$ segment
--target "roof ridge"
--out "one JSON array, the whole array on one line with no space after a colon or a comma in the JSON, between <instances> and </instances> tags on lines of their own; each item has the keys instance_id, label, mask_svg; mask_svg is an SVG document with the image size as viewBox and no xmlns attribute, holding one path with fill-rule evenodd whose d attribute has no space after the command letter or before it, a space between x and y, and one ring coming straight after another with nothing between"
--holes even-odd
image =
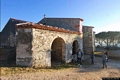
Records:
<instances>
[{"instance_id":1,"label":"roof ridge","mask_svg":"<svg viewBox=\"0 0 120 80\"><path fill-rule=\"evenodd\" d=\"M78 19L84 21L82 18L62 18L58 17L60 18L54 17L55 18L49 17L44 18L47 19Z\"/></svg>"},{"instance_id":2,"label":"roof ridge","mask_svg":"<svg viewBox=\"0 0 120 80\"><path fill-rule=\"evenodd\" d=\"M19 19L14 18L10 18L10 20L16 20L25 22L29 22L31 21L27 21Z\"/></svg>"}]
</instances>

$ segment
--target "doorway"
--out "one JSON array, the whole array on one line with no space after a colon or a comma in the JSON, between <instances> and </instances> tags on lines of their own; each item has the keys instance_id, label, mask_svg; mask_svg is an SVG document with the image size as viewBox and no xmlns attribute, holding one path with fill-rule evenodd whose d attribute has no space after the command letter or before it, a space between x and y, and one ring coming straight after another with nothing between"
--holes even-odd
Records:
<instances>
[{"instance_id":1,"label":"doorway","mask_svg":"<svg viewBox=\"0 0 120 80\"><path fill-rule=\"evenodd\" d=\"M55 39L52 44L51 49L51 63L60 63L65 62L65 56L66 48L65 50L66 46L65 48L65 43L63 39L59 37Z\"/></svg>"}]
</instances>

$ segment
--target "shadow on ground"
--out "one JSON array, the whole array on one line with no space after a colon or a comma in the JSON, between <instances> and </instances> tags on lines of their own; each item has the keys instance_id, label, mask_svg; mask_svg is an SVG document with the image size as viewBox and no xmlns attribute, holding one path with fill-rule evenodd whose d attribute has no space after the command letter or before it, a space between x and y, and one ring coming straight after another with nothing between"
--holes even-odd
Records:
<instances>
[{"instance_id":1,"label":"shadow on ground","mask_svg":"<svg viewBox=\"0 0 120 80\"><path fill-rule=\"evenodd\" d=\"M82 67L78 67L77 73L78 72L92 72L96 71L94 72L98 71L103 70L116 69L120 70L120 63L119 65L120 61L116 60L109 59L109 61L107 63L107 68L105 68L103 69L102 66L103 68L102 59L101 57L95 57L95 61L94 59L95 64L92 65L90 64L91 62L90 58L88 58L83 62L83 66ZM88 56L88 55L87 54L87 56Z\"/></svg>"}]
</instances>

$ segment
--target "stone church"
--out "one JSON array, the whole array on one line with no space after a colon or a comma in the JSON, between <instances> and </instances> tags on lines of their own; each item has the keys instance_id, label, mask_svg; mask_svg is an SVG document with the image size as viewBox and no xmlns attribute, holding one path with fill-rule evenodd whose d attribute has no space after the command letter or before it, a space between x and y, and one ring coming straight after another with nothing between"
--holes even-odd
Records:
<instances>
[{"instance_id":1,"label":"stone church","mask_svg":"<svg viewBox=\"0 0 120 80\"><path fill-rule=\"evenodd\" d=\"M52 63L63 63L61 62L67 63L71 62L73 58L72 55L76 55L76 54L79 48L80 49L85 53L83 54L89 54L93 49L94 51L94 35L93 28L95 27L89 26L84 26L82 25L83 19L79 18L47 18L45 17L37 23L30 22L11 18L10 19L4 28L1 33L1 45L8 45L14 47L16 47L16 65L34 67L51 67Z\"/></svg>"}]
</instances>

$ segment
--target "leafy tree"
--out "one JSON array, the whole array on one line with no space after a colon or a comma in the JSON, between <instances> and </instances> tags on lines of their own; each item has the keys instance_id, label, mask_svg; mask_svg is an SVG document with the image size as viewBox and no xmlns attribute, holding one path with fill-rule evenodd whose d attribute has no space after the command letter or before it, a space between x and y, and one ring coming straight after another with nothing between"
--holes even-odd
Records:
<instances>
[{"instance_id":1,"label":"leafy tree","mask_svg":"<svg viewBox=\"0 0 120 80\"><path fill-rule=\"evenodd\" d=\"M115 41L114 42L116 47L119 42L120 45L120 32L117 32L117 36L115 36Z\"/></svg>"},{"instance_id":2,"label":"leafy tree","mask_svg":"<svg viewBox=\"0 0 120 80\"><path fill-rule=\"evenodd\" d=\"M110 31L106 32L101 32L95 35L96 39L96 42L100 44L102 47L103 42L104 43L108 46L110 45L117 46L118 43L120 43L120 32L113 31Z\"/></svg>"},{"instance_id":3,"label":"leafy tree","mask_svg":"<svg viewBox=\"0 0 120 80\"><path fill-rule=\"evenodd\" d=\"M104 41L105 37L104 36L105 32L101 32L95 35L96 39L96 43L99 43L102 48L102 45Z\"/></svg>"}]
</instances>

